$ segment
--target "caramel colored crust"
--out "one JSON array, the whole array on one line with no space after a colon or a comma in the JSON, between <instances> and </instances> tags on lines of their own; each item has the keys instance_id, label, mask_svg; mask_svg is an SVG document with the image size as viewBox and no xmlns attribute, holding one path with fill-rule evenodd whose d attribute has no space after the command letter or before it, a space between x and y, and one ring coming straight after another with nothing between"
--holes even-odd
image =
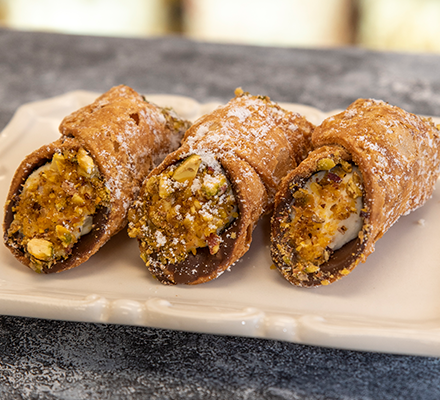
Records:
<instances>
[{"instance_id":1,"label":"caramel colored crust","mask_svg":"<svg viewBox=\"0 0 440 400\"><path fill-rule=\"evenodd\" d=\"M296 113L285 111L266 97L251 96L246 94L234 98L229 103L197 121L185 134L183 146L179 151L180 154L190 154L198 151L215 153L218 158L228 153L247 162L255 171L263 182L268 195L268 201L265 211L269 213L272 209L274 197L281 179L301 162L307 155L311 149L311 136L314 126L303 117Z\"/></svg>"},{"instance_id":2,"label":"caramel colored crust","mask_svg":"<svg viewBox=\"0 0 440 400\"><path fill-rule=\"evenodd\" d=\"M62 137L56 141L42 147L26 157L17 170L12 180L5 208L4 233L5 244L7 240L7 230L13 219L12 209L28 176L36 169L50 160L55 152L68 148L78 150L81 146L88 151L97 166L110 192L111 205L109 209L102 209L95 217L92 231L81 238L70 257L53 265L50 269L44 268L43 273L59 272L78 266L99 250L112 236L125 227L127 220L127 211L138 192L143 179L150 170L156 157L174 150L178 145L183 133L174 131L159 108L147 102L132 89L126 86L117 86L101 96L93 103L73 113L64 119L59 127ZM20 249L6 244L17 259L29 267L29 260Z\"/></svg>"},{"instance_id":3,"label":"caramel colored crust","mask_svg":"<svg viewBox=\"0 0 440 400\"><path fill-rule=\"evenodd\" d=\"M225 171L232 186L239 210L239 217L223 232L219 252L212 256L206 248L198 249L196 255L190 254L184 262L165 265L153 260L148 267L151 273L163 284L197 284L209 281L219 276L248 251L252 238L252 233L258 221L263 214L272 210L276 189L282 178L298 164L307 154L310 149L310 139L314 126L297 114L283 110L266 98L254 97L246 94L237 96L226 105L199 119L186 133L182 147L167 157L161 165L151 172L150 176L161 173L169 166L192 154L209 155L216 158ZM236 233L236 239L231 239L231 233ZM138 201L142 201L142 188Z\"/></svg>"},{"instance_id":4,"label":"caramel colored crust","mask_svg":"<svg viewBox=\"0 0 440 400\"><path fill-rule=\"evenodd\" d=\"M439 175L440 157L440 133L431 120L408 113L399 108L380 101L359 99L351 105L343 112L327 119L313 132L312 143L315 149L299 166L284 179L276 196L275 211L272 220L272 242L271 251L274 262L285 278L293 284L300 286L316 286L329 284L349 274L359 262L364 262L373 251L377 240L401 217L421 206L430 198ZM294 266L288 265L283 261L283 253L288 254L291 250L279 247L281 238L280 217L286 213L292 201L290 187L292 183L305 182L317 169L317 161L324 158L341 159L352 162L358 166L363 176L364 193L363 198L365 211L363 228L360 238L347 244L333 254L328 262L322 265L318 272L308 274L307 279L299 279Z\"/></svg>"}]
</instances>

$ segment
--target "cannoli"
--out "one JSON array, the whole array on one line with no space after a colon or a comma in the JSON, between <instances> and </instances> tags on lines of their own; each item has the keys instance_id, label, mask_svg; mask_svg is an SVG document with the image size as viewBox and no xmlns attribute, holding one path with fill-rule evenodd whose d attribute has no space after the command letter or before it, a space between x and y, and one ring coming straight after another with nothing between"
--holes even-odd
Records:
<instances>
[{"instance_id":1,"label":"cannoli","mask_svg":"<svg viewBox=\"0 0 440 400\"><path fill-rule=\"evenodd\" d=\"M24 264L39 273L52 273L70 269L84 262L126 225L128 209L138 192L143 180L153 166L162 161L165 155L177 148L189 123L177 117L172 110L160 108L148 102L131 88L122 85L113 88L91 104L67 116L61 123L59 129L61 137L54 142L44 146L27 156L16 171L11 184L5 207L4 232L4 242L14 256Z\"/></svg>"},{"instance_id":2,"label":"cannoli","mask_svg":"<svg viewBox=\"0 0 440 400\"><path fill-rule=\"evenodd\" d=\"M237 89L236 97L224 106L201 118L186 132L181 148L166 157L163 163L151 172L144 183L138 198L129 212L129 236L138 239L141 256L151 272L162 284L199 284L216 278L247 252L251 242L253 229L261 216L271 210L276 189L281 179L305 157L310 149L310 137L314 126L298 114L286 111L266 97L252 96Z\"/></svg>"},{"instance_id":3,"label":"cannoli","mask_svg":"<svg viewBox=\"0 0 440 400\"><path fill-rule=\"evenodd\" d=\"M275 265L284 277L292 284L304 287L327 285L349 274L359 262L363 262L374 250L376 241L401 217L421 206L430 198L439 175L440 152L440 132L431 119L414 115L381 101L358 99L343 112L325 120L312 134L312 142L314 149L298 167L284 178L277 193L271 224L271 254Z\"/></svg>"}]
</instances>

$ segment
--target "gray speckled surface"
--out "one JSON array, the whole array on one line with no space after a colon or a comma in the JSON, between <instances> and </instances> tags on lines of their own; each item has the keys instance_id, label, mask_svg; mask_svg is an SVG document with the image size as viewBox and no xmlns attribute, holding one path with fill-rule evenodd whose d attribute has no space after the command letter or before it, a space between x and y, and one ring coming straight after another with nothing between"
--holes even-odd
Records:
<instances>
[{"instance_id":1,"label":"gray speckled surface","mask_svg":"<svg viewBox=\"0 0 440 400\"><path fill-rule=\"evenodd\" d=\"M59 399L246 399L252 400L267 399L279 400L286 399L440 399L440 359L398 356L318 348L274 341L195 334L126 326L58 322L8 317L2 317L0 333L1 370L0 381L0 398Z\"/></svg>"},{"instance_id":2,"label":"gray speckled surface","mask_svg":"<svg viewBox=\"0 0 440 400\"><path fill-rule=\"evenodd\" d=\"M0 399L281 399L440 399L440 359L336 350L267 340L217 336L126 326L52 321L4 316L0 320ZM143 93L165 93L189 96L201 101L228 100L237 86L256 94L267 94L275 100L307 104L327 111L345 106L358 97L380 98L417 113L440 115L440 56L374 53L359 49L322 50L282 49L204 44L177 38L142 40L70 36L39 33L35 34L0 30L0 130L4 127L21 104L81 89L102 92L117 84L124 83Z\"/></svg>"}]
</instances>

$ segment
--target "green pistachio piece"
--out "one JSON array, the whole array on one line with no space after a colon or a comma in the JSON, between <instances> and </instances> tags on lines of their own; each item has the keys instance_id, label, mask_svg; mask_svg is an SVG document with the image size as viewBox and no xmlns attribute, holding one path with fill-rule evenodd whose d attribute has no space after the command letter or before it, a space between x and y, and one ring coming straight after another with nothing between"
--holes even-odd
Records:
<instances>
[{"instance_id":1,"label":"green pistachio piece","mask_svg":"<svg viewBox=\"0 0 440 400\"><path fill-rule=\"evenodd\" d=\"M38 260L48 261L52 258L53 254L53 247L52 243L44 239L38 238L33 238L28 242L27 247L27 251Z\"/></svg>"},{"instance_id":2,"label":"green pistachio piece","mask_svg":"<svg viewBox=\"0 0 440 400\"><path fill-rule=\"evenodd\" d=\"M329 170L335 166L336 165L334 161L332 159L328 158L323 158L318 161L318 170Z\"/></svg>"},{"instance_id":3,"label":"green pistachio piece","mask_svg":"<svg viewBox=\"0 0 440 400\"><path fill-rule=\"evenodd\" d=\"M87 152L87 151L82 148L81 147L78 151L77 156L77 160L79 167L79 174L87 177L90 177L96 173L96 168L94 162L92 158Z\"/></svg>"},{"instance_id":4,"label":"green pistachio piece","mask_svg":"<svg viewBox=\"0 0 440 400\"><path fill-rule=\"evenodd\" d=\"M173 179L179 182L183 182L189 180L193 180L196 176L197 172L202 160L200 156L194 154L185 159L181 164L177 167L172 176Z\"/></svg>"}]
</instances>

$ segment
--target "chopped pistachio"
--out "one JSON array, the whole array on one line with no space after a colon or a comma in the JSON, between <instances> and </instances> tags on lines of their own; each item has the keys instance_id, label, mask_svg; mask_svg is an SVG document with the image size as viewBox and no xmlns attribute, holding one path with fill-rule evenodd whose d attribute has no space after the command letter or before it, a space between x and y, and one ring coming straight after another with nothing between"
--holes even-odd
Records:
<instances>
[{"instance_id":1,"label":"chopped pistachio","mask_svg":"<svg viewBox=\"0 0 440 400\"><path fill-rule=\"evenodd\" d=\"M318 170L329 170L333 168L336 164L335 163L332 159L328 158L323 158L318 161L318 166L317 164Z\"/></svg>"},{"instance_id":2,"label":"chopped pistachio","mask_svg":"<svg viewBox=\"0 0 440 400\"><path fill-rule=\"evenodd\" d=\"M76 205L84 205L85 203L84 199L78 194L76 192L72 197L72 203Z\"/></svg>"},{"instance_id":3,"label":"chopped pistachio","mask_svg":"<svg viewBox=\"0 0 440 400\"><path fill-rule=\"evenodd\" d=\"M62 244L69 245L72 241L72 235L70 231L68 229L61 225L57 225L55 229L56 232L56 236L64 243Z\"/></svg>"},{"instance_id":4,"label":"chopped pistachio","mask_svg":"<svg viewBox=\"0 0 440 400\"><path fill-rule=\"evenodd\" d=\"M292 261L290 257L286 256L283 257L283 262L288 265L292 265Z\"/></svg>"},{"instance_id":5,"label":"chopped pistachio","mask_svg":"<svg viewBox=\"0 0 440 400\"><path fill-rule=\"evenodd\" d=\"M31 261L32 268L41 272L44 267L49 268L58 260L68 257L74 245L81 236L89 232L93 225L93 216L96 212L98 207L107 207L109 203L109 192L97 170L92 167L93 161L84 149L74 150L70 149L54 154L51 161L32 172L23 185L23 189L13 210L14 214L14 219L7 232L7 241L22 250ZM80 173L83 167L89 170L93 169L93 176L86 176Z\"/></svg>"},{"instance_id":6,"label":"chopped pistachio","mask_svg":"<svg viewBox=\"0 0 440 400\"><path fill-rule=\"evenodd\" d=\"M172 188L170 184L169 180L167 176L161 175L159 179L159 196L164 199L165 198L169 196L172 192Z\"/></svg>"},{"instance_id":7,"label":"chopped pistachio","mask_svg":"<svg viewBox=\"0 0 440 400\"><path fill-rule=\"evenodd\" d=\"M313 273L319 270L319 267L315 265L309 265L303 270L307 273Z\"/></svg>"},{"instance_id":8,"label":"chopped pistachio","mask_svg":"<svg viewBox=\"0 0 440 400\"><path fill-rule=\"evenodd\" d=\"M219 192L221 187L226 184L226 178L224 175L218 176L214 178L209 175L206 175L203 181L202 188L203 193L208 197L211 197L215 195Z\"/></svg>"},{"instance_id":9,"label":"chopped pistachio","mask_svg":"<svg viewBox=\"0 0 440 400\"><path fill-rule=\"evenodd\" d=\"M81 147L78 151L77 156L77 161L80 168L79 172L81 176L82 175L90 177L91 176L96 172L95 169L95 165L93 159L87 152L87 151L82 148Z\"/></svg>"},{"instance_id":10,"label":"chopped pistachio","mask_svg":"<svg viewBox=\"0 0 440 400\"><path fill-rule=\"evenodd\" d=\"M238 97L243 95L244 93L243 89L241 87L237 87L239 88L236 88L234 92L235 96L237 96Z\"/></svg>"},{"instance_id":11,"label":"chopped pistachio","mask_svg":"<svg viewBox=\"0 0 440 400\"><path fill-rule=\"evenodd\" d=\"M325 169L335 163L329 158L325 158L321 166L326 168L316 173L301 187L291 185L293 201L289 210L280 220L280 227L283 231L283 247L293 249L297 267L305 273L315 273L323 263L327 262L335 251L357 235L362 226L361 212L363 189L362 179L358 169L352 166L336 165L330 170ZM351 173L347 172L351 168Z\"/></svg>"},{"instance_id":12,"label":"chopped pistachio","mask_svg":"<svg viewBox=\"0 0 440 400\"><path fill-rule=\"evenodd\" d=\"M353 167L352 164L344 160L340 160L340 163L344 171L348 173L352 172Z\"/></svg>"},{"instance_id":13,"label":"chopped pistachio","mask_svg":"<svg viewBox=\"0 0 440 400\"><path fill-rule=\"evenodd\" d=\"M363 195L362 191L361 182L360 176L355 173L354 175L353 173L353 178L348 181L347 186L347 193L354 199Z\"/></svg>"},{"instance_id":14,"label":"chopped pistachio","mask_svg":"<svg viewBox=\"0 0 440 400\"><path fill-rule=\"evenodd\" d=\"M217 234L213 233L207 237L207 241L210 253L212 255L216 254L219 251L221 240L219 236Z\"/></svg>"},{"instance_id":15,"label":"chopped pistachio","mask_svg":"<svg viewBox=\"0 0 440 400\"><path fill-rule=\"evenodd\" d=\"M51 164L51 167L56 171L60 173L62 173L64 169L65 163L65 158L62 154L56 153L53 156Z\"/></svg>"},{"instance_id":16,"label":"chopped pistachio","mask_svg":"<svg viewBox=\"0 0 440 400\"><path fill-rule=\"evenodd\" d=\"M176 169L172 175L173 179L179 182L183 182L189 180L193 180L196 176L199 167L202 161L200 156L194 154L185 159Z\"/></svg>"},{"instance_id":17,"label":"chopped pistachio","mask_svg":"<svg viewBox=\"0 0 440 400\"><path fill-rule=\"evenodd\" d=\"M27 245L27 250L31 255L40 260L47 261L51 259L53 254L53 247L52 243L47 240L38 238L34 238L29 241Z\"/></svg>"},{"instance_id":18,"label":"chopped pistachio","mask_svg":"<svg viewBox=\"0 0 440 400\"><path fill-rule=\"evenodd\" d=\"M165 264L183 261L190 254L196 254L199 248L208 247L211 254L219 253L221 238L221 232L238 216L236 202L231 185L218 164L218 168L203 162L199 155L192 155L184 160L180 165L169 167L159 175L151 177L146 185L146 195L142 202L137 203L136 212L129 213L129 236L138 238L142 244L143 258L147 265L153 252L159 261ZM171 179L166 198L161 198L162 190L160 182L164 182ZM156 233L159 229L166 239L164 246L158 246L158 239ZM181 184L176 184L176 178ZM235 234L230 238L236 238Z\"/></svg>"},{"instance_id":19,"label":"chopped pistachio","mask_svg":"<svg viewBox=\"0 0 440 400\"><path fill-rule=\"evenodd\" d=\"M158 180L159 179L155 176L153 176L147 180L146 185L146 189L148 193L154 193L156 184L157 184Z\"/></svg>"}]
</instances>

